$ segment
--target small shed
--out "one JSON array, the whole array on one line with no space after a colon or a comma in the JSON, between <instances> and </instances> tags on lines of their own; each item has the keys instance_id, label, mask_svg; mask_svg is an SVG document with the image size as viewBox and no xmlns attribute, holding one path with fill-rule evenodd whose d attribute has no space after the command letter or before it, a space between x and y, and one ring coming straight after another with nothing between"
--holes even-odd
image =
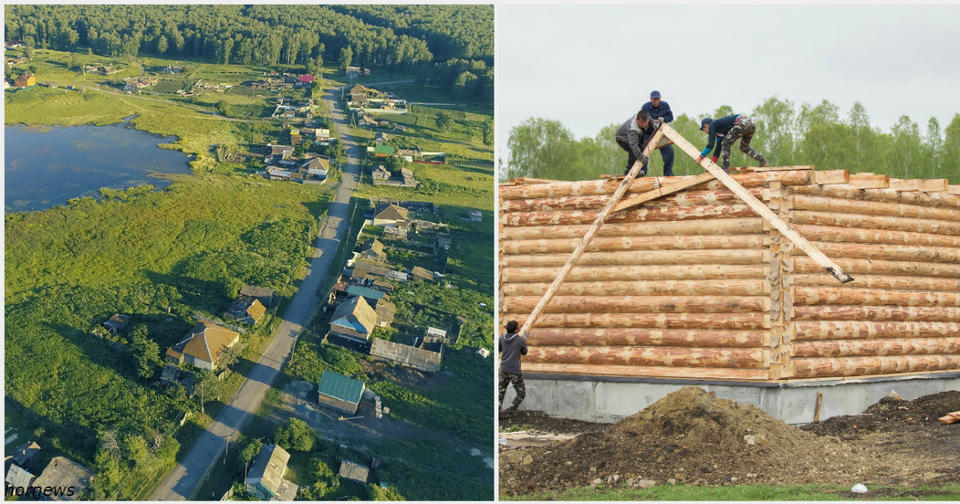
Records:
<instances>
[{"instance_id":1,"label":"small shed","mask_svg":"<svg viewBox=\"0 0 960 504\"><path fill-rule=\"evenodd\" d=\"M359 483L366 484L369 476L369 469L367 466L348 460L342 460L339 472L339 477L344 478L359 482Z\"/></svg>"},{"instance_id":2,"label":"small shed","mask_svg":"<svg viewBox=\"0 0 960 504\"><path fill-rule=\"evenodd\" d=\"M36 455L41 449L40 445L34 441L30 441L18 447L13 453L12 457L15 463L19 465L24 465Z\"/></svg>"},{"instance_id":3,"label":"small shed","mask_svg":"<svg viewBox=\"0 0 960 504\"><path fill-rule=\"evenodd\" d=\"M419 266L414 266L411 270L410 274L412 277L427 281L434 281L435 278L434 273L427 269Z\"/></svg>"},{"instance_id":4,"label":"small shed","mask_svg":"<svg viewBox=\"0 0 960 504\"><path fill-rule=\"evenodd\" d=\"M7 488L13 487L15 493L17 488L24 488L28 487L35 477L34 475L16 464L11 464L5 476L5 483Z\"/></svg>"},{"instance_id":5,"label":"small shed","mask_svg":"<svg viewBox=\"0 0 960 504\"><path fill-rule=\"evenodd\" d=\"M366 385L360 381L329 370L324 370L318 383L318 400L320 404L349 415L355 415L358 409Z\"/></svg>"},{"instance_id":6,"label":"small shed","mask_svg":"<svg viewBox=\"0 0 960 504\"><path fill-rule=\"evenodd\" d=\"M101 325L112 334L116 335L120 332L126 329L129 325L131 316L122 314L116 313Z\"/></svg>"},{"instance_id":7,"label":"small shed","mask_svg":"<svg viewBox=\"0 0 960 504\"><path fill-rule=\"evenodd\" d=\"M239 294L242 296L247 296L255 298L261 302L265 306L270 306L273 302L274 290L267 288L258 286L248 285L244 284L240 290Z\"/></svg>"}]
</instances>

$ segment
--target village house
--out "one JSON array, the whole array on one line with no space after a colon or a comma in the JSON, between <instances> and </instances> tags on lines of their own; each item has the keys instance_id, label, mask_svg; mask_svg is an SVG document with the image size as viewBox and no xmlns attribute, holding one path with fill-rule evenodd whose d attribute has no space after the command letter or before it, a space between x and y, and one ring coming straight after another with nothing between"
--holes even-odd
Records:
<instances>
[{"instance_id":1,"label":"village house","mask_svg":"<svg viewBox=\"0 0 960 504\"><path fill-rule=\"evenodd\" d=\"M21 466L26 465L35 455L41 451L40 445L34 441L30 441L15 449L12 454L12 458L15 463Z\"/></svg>"},{"instance_id":2,"label":"village house","mask_svg":"<svg viewBox=\"0 0 960 504\"><path fill-rule=\"evenodd\" d=\"M25 493L27 487L29 486L35 477L33 474L16 464L10 464L5 476L5 483L6 487L14 487L15 496L18 488L23 488Z\"/></svg>"},{"instance_id":3,"label":"village house","mask_svg":"<svg viewBox=\"0 0 960 504\"><path fill-rule=\"evenodd\" d=\"M72 487L73 492L70 496L67 491L58 496L43 496L51 500L80 500L87 489L93 473L87 468L63 456L55 456L49 463L38 477L34 481L33 486L58 488L67 489Z\"/></svg>"},{"instance_id":4,"label":"village house","mask_svg":"<svg viewBox=\"0 0 960 504\"><path fill-rule=\"evenodd\" d=\"M435 274L429 270L425 268L418 266L414 266L410 272L410 277L426 281L435 281Z\"/></svg>"},{"instance_id":5,"label":"village house","mask_svg":"<svg viewBox=\"0 0 960 504\"><path fill-rule=\"evenodd\" d=\"M369 468L364 465L344 459L341 463L338 473L340 477L358 482L366 485L369 475Z\"/></svg>"},{"instance_id":6,"label":"village house","mask_svg":"<svg viewBox=\"0 0 960 504\"><path fill-rule=\"evenodd\" d=\"M434 351L423 348L385 340L380 338L373 338L370 350L370 355L382 359L391 361L401 365L427 372L437 372L441 369L442 352Z\"/></svg>"},{"instance_id":7,"label":"village house","mask_svg":"<svg viewBox=\"0 0 960 504\"><path fill-rule=\"evenodd\" d=\"M385 262L387 258L383 243L374 238L365 243L361 250L360 255L366 258L378 261Z\"/></svg>"},{"instance_id":8,"label":"village house","mask_svg":"<svg viewBox=\"0 0 960 504\"><path fill-rule=\"evenodd\" d=\"M377 132L374 139L374 143L378 145L385 145L388 140L387 136L383 133L381 132Z\"/></svg>"},{"instance_id":9,"label":"village house","mask_svg":"<svg viewBox=\"0 0 960 504\"><path fill-rule=\"evenodd\" d=\"M356 415L366 385L360 381L329 370L324 370L318 383L318 401L321 405L326 406L347 415Z\"/></svg>"},{"instance_id":10,"label":"village house","mask_svg":"<svg viewBox=\"0 0 960 504\"><path fill-rule=\"evenodd\" d=\"M130 93L140 93L140 91L155 83L152 81L147 79L137 78L127 78L122 82L124 82L123 91Z\"/></svg>"},{"instance_id":11,"label":"village house","mask_svg":"<svg viewBox=\"0 0 960 504\"><path fill-rule=\"evenodd\" d=\"M327 128L315 128L314 135L315 133L315 138L317 142L327 142L331 139L330 130Z\"/></svg>"},{"instance_id":12,"label":"village house","mask_svg":"<svg viewBox=\"0 0 960 504\"><path fill-rule=\"evenodd\" d=\"M17 77L14 81L15 87L20 88L25 88L33 86L37 84L36 78L34 74L24 74Z\"/></svg>"},{"instance_id":13,"label":"village house","mask_svg":"<svg viewBox=\"0 0 960 504\"><path fill-rule=\"evenodd\" d=\"M249 495L254 496L261 500L293 501L296 497L299 488L291 482L284 479L290 457L289 453L281 447L275 444L263 445L251 466L244 481L244 491Z\"/></svg>"},{"instance_id":14,"label":"village house","mask_svg":"<svg viewBox=\"0 0 960 504\"><path fill-rule=\"evenodd\" d=\"M186 362L195 367L210 370L216 370L224 353L239 341L239 333L217 325L201 322L196 325L187 335L186 339L168 348L166 352L167 358L177 363Z\"/></svg>"},{"instance_id":15,"label":"village house","mask_svg":"<svg viewBox=\"0 0 960 504\"><path fill-rule=\"evenodd\" d=\"M101 325L112 334L117 335L128 327L130 323L131 317L123 314L116 313Z\"/></svg>"},{"instance_id":16,"label":"village house","mask_svg":"<svg viewBox=\"0 0 960 504\"><path fill-rule=\"evenodd\" d=\"M378 165L372 172L373 185L381 185L386 181L388 181L391 177L392 173L382 165Z\"/></svg>"},{"instance_id":17,"label":"village house","mask_svg":"<svg viewBox=\"0 0 960 504\"><path fill-rule=\"evenodd\" d=\"M403 167L405 168L401 168L401 185L408 187L416 187L419 183L415 178L412 171L408 168Z\"/></svg>"},{"instance_id":18,"label":"village house","mask_svg":"<svg viewBox=\"0 0 960 504\"><path fill-rule=\"evenodd\" d=\"M373 226L395 226L400 222L409 220L409 214L407 209L396 205L392 204L389 205L381 211L375 214L373 221Z\"/></svg>"},{"instance_id":19,"label":"village house","mask_svg":"<svg viewBox=\"0 0 960 504\"><path fill-rule=\"evenodd\" d=\"M330 321L330 334L361 343L366 343L377 324L377 314L361 296L356 296L338 305Z\"/></svg>"},{"instance_id":20,"label":"village house","mask_svg":"<svg viewBox=\"0 0 960 504\"><path fill-rule=\"evenodd\" d=\"M257 324L264 316L266 312L266 308L258 299L247 296L241 296L232 302L228 308L227 315L241 322L252 325Z\"/></svg>"},{"instance_id":21,"label":"village house","mask_svg":"<svg viewBox=\"0 0 960 504\"><path fill-rule=\"evenodd\" d=\"M274 291L268 288L244 284L239 291L239 295L252 297L257 299L265 306L270 306L273 302Z\"/></svg>"},{"instance_id":22,"label":"village house","mask_svg":"<svg viewBox=\"0 0 960 504\"><path fill-rule=\"evenodd\" d=\"M286 159L293 155L294 150L294 146L282 145L267 144L266 148L267 150L267 155L274 158Z\"/></svg>"}]
</instances>

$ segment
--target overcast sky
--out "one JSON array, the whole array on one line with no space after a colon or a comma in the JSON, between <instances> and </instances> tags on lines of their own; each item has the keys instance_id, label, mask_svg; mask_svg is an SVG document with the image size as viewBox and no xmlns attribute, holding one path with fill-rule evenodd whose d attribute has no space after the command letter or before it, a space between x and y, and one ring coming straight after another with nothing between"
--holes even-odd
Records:
<instances>
[{"instance_id":1,"label":"overcast sky","mask_svg":"<svg viewBox=\"0 0 960 504\"><path fill-rule=\"evenodd\" d=\"M497 5L496 46L497 87L496 98L497 157L506 160L509 130L531 116L559 120L578 137L594 136L607 124L624 121L647 101L651 89L658 89L678 117L682 112L695 117L725 104L746 113L773 95L799 103L816 103L825 98L838 105L844 118L855 100L864 104L874 125L886 130L902 115L906 114L926 131L926 122L934 115L944 128L960 109L960 5L921 6L887 5L858 6L696 5L539 5Z\"/></svg>"}]
</instances>

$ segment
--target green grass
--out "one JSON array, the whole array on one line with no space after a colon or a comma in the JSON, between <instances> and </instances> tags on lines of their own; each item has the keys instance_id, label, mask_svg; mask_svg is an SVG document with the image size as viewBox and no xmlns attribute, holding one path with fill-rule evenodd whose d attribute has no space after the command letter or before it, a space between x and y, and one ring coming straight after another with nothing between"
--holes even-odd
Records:
<instances>
[{"instance_id":1,"label":"green grass","mask_svg":"<svg viewBox=\"0 0 960 504\"><path fill-rule=\"evenodd\" d=\"M865 500L960 500L960 484L953 483L940 486L913 486L909 487L895 486L868 486L869 492L861 497L849 492L849 487L822 485L785 485L779 486L759 484L754 485L718 486L660 485L646 489L610 488L602 485L595 489L588 487L579 487L560 492L548 492L539 494L511 496L501 495L500 500L569 500L574 501L637 500L692 501L748 501L771 500L849 500L857 498Z\"/></svg>"}]
</instances>

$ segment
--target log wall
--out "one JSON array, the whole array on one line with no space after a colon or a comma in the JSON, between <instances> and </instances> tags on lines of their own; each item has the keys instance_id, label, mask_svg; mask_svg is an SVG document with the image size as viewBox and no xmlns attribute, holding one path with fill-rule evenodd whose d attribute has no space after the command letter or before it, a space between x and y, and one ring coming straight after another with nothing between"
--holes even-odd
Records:
<instances>
[{"instance_id":1,"label":"log wall","mask_svg":"<svg viewBox=\"0 0 960 504\"><path fill-rule=\"evenodd\" d=\"M861 175L851 177L845 170L813 171L810 166L741 173L733 177L856 279L842 286L715 180L610 216L529 334L525 371L546 373L743 380L785 380L960 370L960 199L944 181L911 181ZM513 319L523 323L620 181L616 178L582 182L523 181L500 185L499 310L501 322ZM683 180L679 177L634 180L627 194L640 193Z\"/></svg>"}]
</instances>

